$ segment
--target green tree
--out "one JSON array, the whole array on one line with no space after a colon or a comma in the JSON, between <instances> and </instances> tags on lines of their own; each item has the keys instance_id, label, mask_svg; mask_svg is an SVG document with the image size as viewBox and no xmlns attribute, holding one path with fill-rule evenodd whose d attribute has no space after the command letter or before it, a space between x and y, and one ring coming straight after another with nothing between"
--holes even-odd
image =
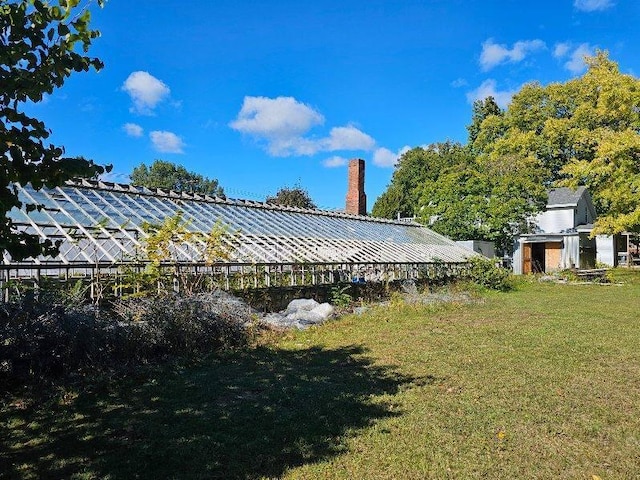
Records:
<instances>
[{"instance_id":1,"label":"green tree","mask_svg":"<svg viewBox=\"0 0 640 480\"><path fill-rule=\"evenodd\" d=\"M594 233L614 234L625 231L640 232L640 80L630 75L620 74L617 64L608 59L605 54L601 53L588 60L589 68L583 79L582 92L588 100L575 112L589 128L573 132L576 145L589 153L587 155L573 155L561 170L565 178L561 183L570 186L586 185L593 197L599 216L595 224Z\"/></svg>"},{"instance_id":2,"label":"green tree","mask_svg":"<svg viewBox=\"0 0 640 480\"><path fill-rule=\"evenodd\" d=\"M418 221L455 240L465 240L474 239L494 242L499 252L510 253L514 235L529 231L529 218L544 206L546 199L546 190L542 181L540 164L535 159L507 156L491 159L476 157L469 147L457 143L446 142L433 144L425 148L418 147L406 152L400 159L387 191L376 201L373 210L374 216L395 218L399 211L402 216L416 216ZM477 115L473 120L483 123ZM477 110L482 105L476 104Z\"/></svg>"},{"instance_id":3,"label":"green tree","mask_svg":"<svg viewBox=\"0 0 640 480\"><path fill-rule=\"evenodd\" d=\"M417 147L405 152L400 158L396 167L390 184L385 192L375 202L372 211L374 217L394 219L399 215L403 217L411 217L417 215L423 187L426 183L432 182L438 178L442 170L457 165L466 165L472 160L467 151L460 143L444 142L430 145L425 148Z\"/></svg>"},{"instance_id":4,"label":"green tree","mask_svg":"<svg viewBox=\"0 0 640 480\"><path fill-rule=\"evenodd\" d=\"M540 179L540 168L537 162L525 159L504 157L490 162L482 162L470 156L470 160L466 165L460 164L443 169L435 180L424 184L420 201L420 220L438 232L455 240L467 240L472 239L492 241L499 253L511 253L513 239L516 234L526 233L530 230L529 219L544 207L546 199L546 191Z\"/></svg>"},{"instance_id":5,"label":"green tree","mask_svg":"<svg viewBox=\"0 0 640 480\"><path fill-rule=\"evenodd\" d=\"M27 102L40 102L45 94L50 94L57 88L61 87L72 72L99 70L104 66L99 59L85 56L92 42L100 33L89 28L90 14L88 8L78 9L79 0L50 2L45 0L3 0L0 5L0 251L6 251L16 260L42 254L56 254L57 248L49 239L41 242L38 236L28 234L20 230L8 215L10 209L23 207L14 184L30 184L37 189L57 186L74 177L91 177L104 172L104 168L82 158L66 158L63 148L49 143L50 131L43 122L26 114L23 109ZM36 205L26 204L28 212L40 207ZM103 0L97 0L101 7Z\"/></svg>"},{"instance_id":6,"label":"green tree","mask_svg":"<svg viewBox=\"0 0 640 480\"><path fill-rule=\"evenodd\" d=\"M640 79L619 72L618 64L609 59L607 52L598 51L595 56L586 58L588 69L584 75L564 83L552 83L546 86L535 83L525 85L514 97L504 114L489 115L482 122L473 144L473 148L487 163L506 157L526 159L540 164L542 181L546 185L556 184L572 186L585 185L590 191L599 214L594 232L613 233L625 230L640 231Z\"/></svg>"},{"instance_id":7,"label":"green tree","mask_svg":"<svg viewBox=\"0 0 640 480\"><path fill-rule=\"evenodd\" d=\"M152 188L160 188L193 193L197 193L215 196L224 197L224 190L219 184L217 179L210 179L194 172L187 171L185 167L174 163L162 160L155 160L149 168L142 162L137 168L136 166L130 176L132 184Z\"/></svg>"},{"instance_id":8,"label":"green tree","mask_svg":"<svg viewBox=\"0 0 640 480\"><path fill-rule=\"evenodd\" d=\"M309 209L313 209L317 208L307 191L299 186L291 187L283 187L277 192L275 196L268 196L266 199L266 203L275 205L288 206Z\"/></svg>"},{"instance_id":9,"label":"green tree","mask_svg":"<svg viewBox=\"0 0 640 480\"><path fill-rule=\"evenodd\" d=\"M493 97L489 95L486 99L474 101L472 108L472 119L471 124L467 126L468 136L468 144L473 145L481 129L481 125L485 119L491 116L501 116L503 112L498 105Z\"/></svg>"}]
</instances>

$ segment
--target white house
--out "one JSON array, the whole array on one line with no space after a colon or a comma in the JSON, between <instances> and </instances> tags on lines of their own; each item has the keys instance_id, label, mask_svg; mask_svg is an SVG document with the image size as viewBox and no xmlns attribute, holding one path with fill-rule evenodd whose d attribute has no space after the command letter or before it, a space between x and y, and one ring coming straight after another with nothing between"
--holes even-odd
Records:
<instances>
[{"instance_id":1,"label":"white house","mask_svg":"<svg viewBox=\"0 0 640 480\"><path fill-rule=\"evenodd\" d=\"M545 211L537 215L533 221L534 225L533 233L520 235L515 241L513 261L513 269L516 274L543 272L548 272L570 268L595 268L596 261L611 260L605 263L615 265L616 257L613 253L616 249L613 237L589 238L597 215L590 195L584 186L577 189L559 188L550 190ZM606 256L599 258L597 254L598 246Z\"/></svg>"}]
</instances>

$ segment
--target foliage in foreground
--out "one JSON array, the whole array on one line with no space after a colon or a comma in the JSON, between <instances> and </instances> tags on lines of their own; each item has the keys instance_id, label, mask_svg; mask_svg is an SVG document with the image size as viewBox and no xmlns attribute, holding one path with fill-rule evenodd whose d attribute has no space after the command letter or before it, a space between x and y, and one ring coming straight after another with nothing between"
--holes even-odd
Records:
<instances>
[{"instance_id":1,"label":"foliage in foreground","mask_svg":"<svg viewBox=\"0 0 640 480\"><path fill-rule=\"evenodd\" d=\"M32 300L0 305L0 379L9 382L52 380L78 373L112 372L139 365L175 357L195 358L217 351L244 346L250 341L251 332L247 327L249 312L240 310L213 293L183 297L170 295L124 300L115 304L112 310L98 309L92 305L77 306L47 301Z\"/></svg>"},{"instance_id":2,"label":"foliage in foreground","mask_svg":"<svg viewBox=\"0 0 640 480\"><path fill-rule=\"evenodd\" d=\"M7 251L15 261L42 253L55 254L57 246L48 239L42 242L39 235L22 232L7 215L10 209L23 206L14 183L30 184L37 190L45 186L53 188L74 177L91 177L104 172L104 168L82 158L65 158L63 148L49 144L50 131L43 122L24 113L24 104L40 102L44 96L61 87L72 73L100 69L104 66L99 59L84 55L99 32L90 28L90 12L87 5L79 8L78 1L0 1L0 69L1 73L0 92L0 252ZM33 204L26 204L27 212L40 207ZM78 53L78 47L82 47L83 53ZM103 0L97 0L101 7Z\"/></svg>"}]
</instances>

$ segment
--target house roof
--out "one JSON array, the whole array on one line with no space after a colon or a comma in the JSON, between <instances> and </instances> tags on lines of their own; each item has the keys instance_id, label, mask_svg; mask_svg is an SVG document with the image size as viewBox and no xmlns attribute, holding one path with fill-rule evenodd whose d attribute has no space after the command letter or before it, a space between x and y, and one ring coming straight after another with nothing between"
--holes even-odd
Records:
<instances>
[{"instance_id":1,"label":"house roof","mask_svg":"<svg viewBox=\"0 0 640 480\"><path fill-rule=\"evenodd\" d=\"M556 188L548 190L548 195L547 208L551 207L568 206L577 206L580 199L584 194L586 190L585 186L580 186L576 189L565 187Z\"/></svg>"},{"instance_id":2,"label":"house roof","mask_svg":"<svg viewBox=\"0 0 640 480\"><path fill-rule=\"evenodd\" d=\"M144 223L157 224L179 213L190 231L208 234L217 223L223 225L231 235L224 239L233 248L229 262L240 263L429 263L440 261L456 263L463 262L472 254L449 239L419 224L380 219L337 212L277 206L252 201L228 199L102 182L80 181L52 189L35 190L29 185L16 185L23 208L11 210L9 214L14 224L23 231L56 241L61 240L60 255L55 259L41 257L33 260L36 264L55 261L67 264L102 262L120 263L140 259L147 233L143 227ZM206 245L195 239L173 247L173 259L180 262L202 262ZM42 209L28 212L25 204L40 204ZM12 263L5 254L4 263Z\"/></svg>"}]
</instances>

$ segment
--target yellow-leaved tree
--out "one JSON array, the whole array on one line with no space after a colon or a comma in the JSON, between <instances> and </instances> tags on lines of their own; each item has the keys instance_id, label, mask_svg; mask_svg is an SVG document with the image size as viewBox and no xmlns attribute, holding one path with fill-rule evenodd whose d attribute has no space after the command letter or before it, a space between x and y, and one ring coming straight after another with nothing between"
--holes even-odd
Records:
<instances>
[{"instance_id":1,"label":"yellow-leaved tree","mask_svg":"<svg viewBox=\"0 0 640 480\"><path fill-rule=\"evenodd\" d=\"M593 233L617 233L623 231L640 231L640 80L632 75L621 73L617 64L609 58L607 52L599 51L592 57L586 57L587 71L583 76L561 83L552 83L545 86L535 83L525 85L514 97L505 111L489 115L483 119L473 140L472 147L483 162L496 162L508 156L539 162L543 182L546 186L561 185L575 187L583 185L588 188L594 200L599 216Z\"/></svg>"}]
</instances>

